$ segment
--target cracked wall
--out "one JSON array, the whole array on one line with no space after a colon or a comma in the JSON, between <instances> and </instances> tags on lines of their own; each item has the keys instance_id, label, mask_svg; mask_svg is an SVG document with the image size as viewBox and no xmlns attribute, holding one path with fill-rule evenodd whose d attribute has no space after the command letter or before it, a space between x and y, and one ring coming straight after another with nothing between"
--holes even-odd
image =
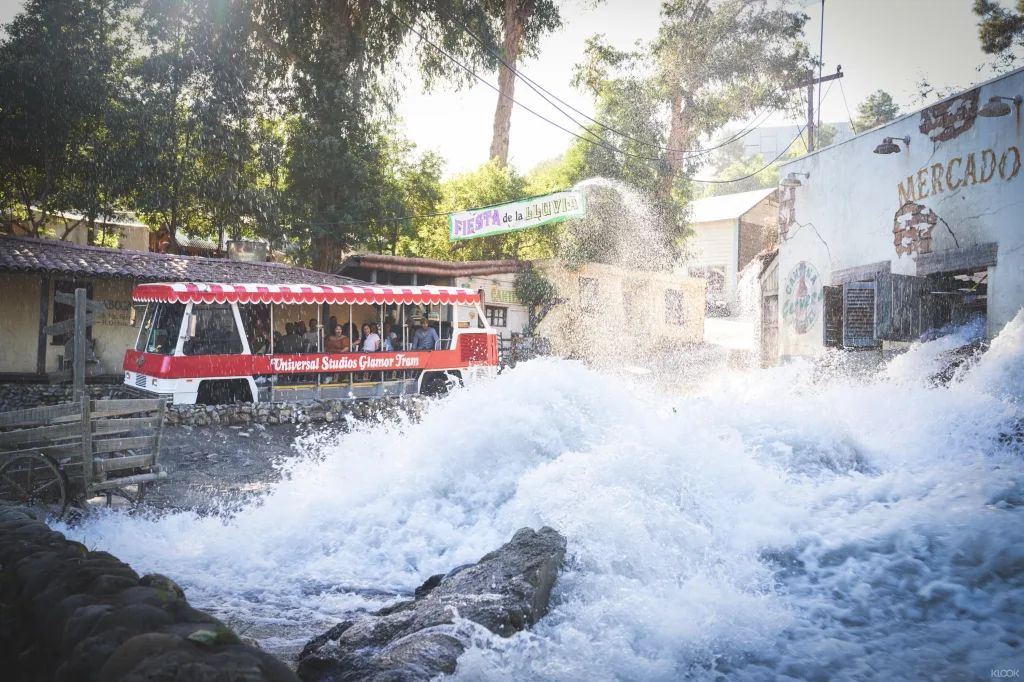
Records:
<instances>
[{"instance_id":1,"label":"cracked wall","mask_svg":"<svg viewBox=\"0 0 1024 682\"><path fill-rule=\"evenodd\" d=\"M1024 68L844 142L788 162L780 170L780 178L792 173L810 174L797 188L780 188L780 273L792 273L796 267L813 267L820 275L818 286L830 285L833 273L885 262L894 275L918 276L917 259L926 255L933 260L942 254L954 255L987 244L996 244L996 263L989 267L988 334L993 337L1024 305L1024 174L1021 167L1024 154L1024 121L1014 106L1005 117L980 117L978 105L993 96L1010 96L1024 91ZM780 312L780 356L817 356L823 352L822 311L806 311L807 324L787 324ZM780 292L779 308L795 310L800 302L819 305L813 292ZM886 136L895 139L901 151L885 155L873 152ZM950 258L947 262L966 262L959 258Z\"/></svg>"}]
</instances>

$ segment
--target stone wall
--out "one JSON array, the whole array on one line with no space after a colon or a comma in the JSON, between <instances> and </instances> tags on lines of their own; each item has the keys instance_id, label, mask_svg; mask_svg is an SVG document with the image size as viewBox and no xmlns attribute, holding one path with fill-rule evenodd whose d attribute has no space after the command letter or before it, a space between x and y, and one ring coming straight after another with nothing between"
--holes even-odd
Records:
<instances>
[{"instance_id":1,"label":"stone wall","mask_svg":"<svg viewBox=\"0 0 1024 682\"><path fill-rule=\"evenodd\" d=\"M192 682L292 682L298 680L284 663L253 646L243 644L235 633L217 619L190 606L181 588L168 578L156 574L139 576L132 568L106 552L89 551L84 545L71 541L20 509L0 506L0 666L4 679L59 682L188 680Z\"/></svg>"},{"instance_id":2,"label":"stone wall","mask_svg":"<svg viewBox=\"0 0 1024 682\"><path fill-rule=\"evenodd\" d=\"M406 396L401 398L379 398L360 400L321 400L298 403L291 402L277 403L242 403L223 405L170 405L166 414L166 425L182 424L192 426L300 423L335 422L350 418L362 420L371 419L391 419L403 413L414 418L420 415L426 399L420 396Z\"/></svg>"},{"instance_id":3,"label":"stone wall","mask_svg":"<svg viewBox=\"0 0 1024 682\"><path fill-rule=\"evenodd\" d=\"M214 406L204 405L169 405L166 415L166 424L195 426L334 422L346 419L392 418L402 413L415 417L421 413L425 398L414 395L397 398L392 397L356 400L317 400L298 403L292 402L270 403L240 403ZM68 402L73 398L71 385L36 383L0 383L0 412ZM93 398L136 398L138 394L119 384L90 384L85 387Z\"/></svg>"},{"instance_id":4,"label":"stone wall","mask_svg":"<svg viewBox=\"0 0 1024 682\"><path fill-rule=\"evenodd\" d=\"M71 401L74 388L69 384L31 383L16 382L18 383L0 383L0 411L23 409L40 406L53 405ZM93 398L124 398L139 397L120 383L102 383L100 384L86 384L86 390Z\"/></svg>"}]
</instances>

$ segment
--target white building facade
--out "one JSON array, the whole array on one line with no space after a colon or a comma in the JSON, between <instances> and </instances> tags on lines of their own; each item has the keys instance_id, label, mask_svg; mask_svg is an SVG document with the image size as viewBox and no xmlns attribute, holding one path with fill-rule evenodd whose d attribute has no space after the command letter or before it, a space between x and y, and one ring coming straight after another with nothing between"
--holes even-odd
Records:
<instances>
[{"instance_id":1,"label":"white building facade","mask_svg":"<svg viewBox=\"0 0 1024 682\"><path fill-rule=\"evenodd\" d=\"M1021 168L1024 151L1024 124L1019 97L1024 91L1024 70L1017 70L871 131L782 165L780 175L778 283L778 357L817 357L827 348L883 348L916 340L929 331L982 316L990 339L1024 306L1024 173Z\"/></svg>"},{"instance_id":2,"label":"white building facade","mask_svg":"<svg viewBox=\"0 0 1024 682\"><path fill-rule=\"evenodd\" d=\"M777 220L778 208L775 187L696 200L690 203L690 221L693 234L685 243L690 255L687 265L691 274L706 280L708 301L712 309L718 308L725 312L735 308L739 272L766 246L765 232Z\"/></svg>"}]
</instances>

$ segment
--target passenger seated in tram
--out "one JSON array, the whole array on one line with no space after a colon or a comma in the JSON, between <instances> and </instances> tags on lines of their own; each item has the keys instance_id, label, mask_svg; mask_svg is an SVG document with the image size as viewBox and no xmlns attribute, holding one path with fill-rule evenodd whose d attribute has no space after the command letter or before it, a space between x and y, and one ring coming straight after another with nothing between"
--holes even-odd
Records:
<instances>
[{"instance_id":1,"label":"passenger seated in tram","mask_svg":"<svg viewBox=\"0 0 1024 682\"><path fill-rule=\"evenodd\" d=\"M383 333L382 337L385 345L385 350L389 351L400 350L400 340L398 334L393 330L394 326L391 322L385 320L383 327Z\"/></svg>"},{"instance_id":2,"label":"passenger seated in tram","mask_svg":"<svg viewBox=\"0 0 1024 682\"><path fill-rule=\"evenodd\" d=\"M334 324L333 333L325 338L325 350L329 353L348 353L351 349L351 343L348 336L345 335L343 328L340 324Z\"/></svg>"},{"instance_id":3,"label":"passenger seated in tram","mask_svg":"<svg viewBox=\"0 0 1024 682\"><path fill-rule=\"evenodd\" d=\"M263 323L257 320L254 328L251 343L251 353L256 354L265 354L269 352L269 341L267 333Z\"/></svg>"},{"instance_id":4,"label":"passenger seated in tram","mask_svg":"<svg viewBox=\"0 0 1024 682\"><path fill-rule=\"evenodd\" d=\"M361 350L364 352L378 352L381 348L381 340L379 335L376 331L376 324L364 323L362 327L362 337Z\"/></svg>"},{"instance_id":5,"label":"passenger seated in tram","mask_svg":"<svg viewBox=\"0 0 1024 682\"><path fill-rule=\"evenodd\" d=\"M434 350L439 347L440 340L438 334L429 324L429 319L425 316L420 319L420 327L416 330L413 342L413 351L423 351Z\"/></svg>"},{"instance_id":6,"label":"passenger seated in tram","mask_svg":"<svg viewBox=\"0 0 1024 682\"><path fill-rule=\"evenodd\" d=\"M309 326L308 331L303 335L307 345L308 352L316 352L319 344L319 336L318 327L316 319L312 318L309 321Z\"/></svg>"},{"instance_id":7,"label":"passenger seated in tram","mask_svg":"<svg viewBox=\"0 0 1024 682\"><path fill-rule=\"evenodd\" d=\"M275 345L275 351L286 354L297 354L303 352L303 337L298 333L297 324L290 322L286 324L286 333Z\"/></svg>"}]
</instances>

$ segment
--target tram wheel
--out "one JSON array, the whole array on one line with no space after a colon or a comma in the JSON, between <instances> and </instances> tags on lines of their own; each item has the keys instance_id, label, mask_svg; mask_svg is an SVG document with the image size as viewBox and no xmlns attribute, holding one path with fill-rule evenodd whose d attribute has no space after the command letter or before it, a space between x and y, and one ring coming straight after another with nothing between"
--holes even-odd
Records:
<instances>
[{"instance_id":1,"label":"tram wheel","mask_svg":"<svg viewBox=\"0 0 1024 682\"><path fill-rule=\"evenodd\" d=\"M36 452L7 456L0 461L0 500L44 510L48 515L59 518L65 513L68 503L68 481L63 471L53 459L41 453Z\"/></svg>"}]
</instances>

